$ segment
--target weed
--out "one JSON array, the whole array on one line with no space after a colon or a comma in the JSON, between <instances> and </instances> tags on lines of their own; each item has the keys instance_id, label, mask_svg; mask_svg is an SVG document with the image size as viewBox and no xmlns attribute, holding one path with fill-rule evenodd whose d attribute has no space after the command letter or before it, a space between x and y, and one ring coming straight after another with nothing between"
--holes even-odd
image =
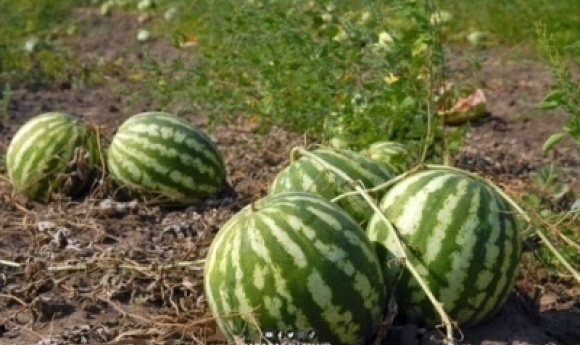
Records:
<instances>
[{"instance_id":1,"label":"weed","mask_svg":"<svg viewBox=\"0 0 580 345\"><path fill-rule=\"evenodd\" d=\"M560 50L576 41L580 35L580 28L577 24L580 20L580 14L574 1L564 0L524 0L502 1L472 0L470 1L439 1L441 7L451 13L454 19L450 23L451 28L446 38L452 42L471 43L472 38L480 35L483 46L495 45L508 46L523 48L526 52L526 56L530 56L530 51L535 55L543 50L535 39L534 22L543 21L553 34L553 42L556 48ZM578 55L568 50L565 55L569 58L575 59Z\"/></svg>"},{"instance_id":2,"label":"weed","mask_svg":"<svg viewBox=\"0 0 580 345\"><path fill-rule=\"evenodd\" d=\"M575 267L580 267L580 218L575 210L579 201L573 202L575 195L568 185L559 181L559 169L554 165L547 165L530 174L530 178L533 186L524 196L523 200L533 218L532 224L536 231L542 233L557 247L558 253ZM538 260L553 271L556 276L567 276L566 270L559 258L545 245L535 246L534 253ZM538 240L534 234L526 240Z\"/></svg>"},{"instance_id":3,"label":"weed","mask_svg":"<svg viewBox=\"0 0 580 345\"><path fill-rule=\"evenodd\" d=\"M207 114L214 123L229 121L232 117L242 115L258 123L265 129L277 125L314 136L330 145L360 149L375 141L388 140L405 142L417 153L425 142L433 143L429 153L441 153L445 138L439 118L433 116L432 93L442 80L444 59L437 27L431 20L433 9L429 2L399 0L386 4L381 1L295 1L291 3L267 0L242 2L227 0L180 2L180 18L167 24L176 45L182 47L194 42L198 59L186 56L165 65L151 59L144 70L147 75L143 78L148 94L139 97L156 98L164 108L180 103ZM449 144L446 149L458 146Z\"/></svg>"},{"instance_id":4,"label":"weed","mask_svg":"<svg viewBox=\"0 0 580 345\"><path fill-rule=\"evenodd\" d=\"M85 3L71 0L57 1L44 0L38 1L25 0L21 1L0 1L0 36L3 40L0 44L0 85L8 83L15 88L24 83L32 82L35 87L66 83L83 83L90 80L93 76L87 78L89 68L83 65L75 55L54 42L54 38L63 34L63 24L70 15L73 8Z\"/></svg>"},{"instance_id":5,"label":"weed","mask_svg":"<svg viewBox=\"0 0 580 345\"><path fill-rule=\"evenodd\" d=\"M549 34L545 25L538 23L536 29L539 42L546 56L552 72L555 78L556 82L552 87L550 92L538 106L541 109L548 110L558 108L563 110L569 118L567 123L563 126L563 132L553 134L545 143L543 147L544 151L548 151L552 148L565 137L569 136L575 139L580 153L580 84L572 76L569 66L555 45L553 36ZM580 40L577 44L569 47L570 50L580 51Z\"/></svg>"},{"instance_id":6,"label":"weed","mask_svg":"<svg viewBox=\"0 0 580 345\"><path fill-rule=\"evenodd\" d=\"M12 91L9 83L6 83L3 89L1 94L0 105L0 123L5 126L8 122L9 118L9 114L8 109L10 104L10 100L12 95Z\"/></svg>"}]
</instances>

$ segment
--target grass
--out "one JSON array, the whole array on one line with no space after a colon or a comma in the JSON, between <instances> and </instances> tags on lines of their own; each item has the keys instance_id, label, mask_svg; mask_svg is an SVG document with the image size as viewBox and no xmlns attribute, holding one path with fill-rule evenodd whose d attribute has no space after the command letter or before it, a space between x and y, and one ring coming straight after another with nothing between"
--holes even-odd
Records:
<instances>
[{"instance_id":1,"label":"grass","mask_svg":"<svg viewBox=\"0 0 580 345\"><path fill-rule=\"evenodd\" d=\"M2 40L0 44L0 86L9 85L15 88L25 83L31 84L35 87L48 87L65 82L84 82L88 77L87 67L82 64L74 54L59 43L57 38L70 34L74 34L74 27L69 25L73 7L89 3L87 1L63 0L59 1L41 0L37 1L29 0L18 1L11 0L0 2L0 36Z\"/></svg>"},{"instance_id":2,"label":"grass","mask_svg":"<svg viewBox=\"0 0 580 345\"><path fill-rule=\"evenodd\" d=\"M538 41L536 33L536 23L542 23L553 36L556 49L566 52L569 58L574 58L575 52L569 47L580 42L580 14L576 2L568 0L529 0L495 1L484 0L456 1L442 0L438 2L442 9L449 11L454 16L450 38L453 42L465 42L467 34L474 31L481 31L490 34L489 43L493 45L517 47L533 51L538 56L542 49Z\"/></svg>"},{"instance_id":3,"label":"grass","mask_svg":"<svg viewBox=\"0 0 580 345\"><path fill-rule=\"evenodd\" d=\"M292 130L316 136L324 142L358 150L377 140L403 140L418 150L427 141L440 142L443 136L439 126L429 126L432 89L441 82L443 69L442 51L436 30L430 22L430 9L422 2L393 1L387 6L381 1L307 2L297 1L289 8L287 3L272 1L234 2L227 0L216 1L175 2L183 16L166 27L178 45L185 39L195 40L199 57L195 65L178 62L163 65L153 61L146 80L153 95L161 95L163 99L173 102L177 99L207 113L216 122L225 121L240 114L258 122L265 128L275 125L281 125ZM178 70L183 78L166 78L175 75Z\"/></svg>"},{"instance_id":4,"label":"grass","mask_svg":"<svg viewBox=\"0 0 580 345\"><path fill-rule=\"evenodd\" d=\"M315 2L295 1L290 10L286 4L275 1L258 1L238 2L227 0L189 2L182 0L160 3L160 10L178 9L174 20L157 28L178 46L195 43L196 65L179 60L164 65L157 61L149 61L147 83L151 98L160 100L162 107L169 109L177 103L188 104L191 110L205 112L216 124L241 114L267 128L273 125L282 125L293 130L315 135L325 143L359 149L377 140L395 140L409 142L417 152L426 139L435 144L430 147L431 155L443 156L461 145L462 131L443 135L439 121L434 119L431 127L427 126L432 97L429 89L445 80L440 43L463 43L471 32L478 31L485 33L484 45L511 46L534 52L536 58L545 59L536 28L541 21L551 35L554 48L573 57L571 46L580 35L579 16L570 1L520 0L508 2L478 0L460 3L444 1L436 2L437 7L452 13L452 20L440 27L429 25L431 2L398 0L385 5L382 1L360 0ZM388 48L378 54L374 48L384 33L393 39Z\"/></svg>"}]
</instances>

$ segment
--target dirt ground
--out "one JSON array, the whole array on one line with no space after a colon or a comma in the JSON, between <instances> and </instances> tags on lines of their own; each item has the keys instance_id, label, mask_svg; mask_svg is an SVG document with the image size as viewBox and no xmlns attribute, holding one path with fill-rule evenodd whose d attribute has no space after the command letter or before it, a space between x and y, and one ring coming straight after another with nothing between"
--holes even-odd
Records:
<instances>
[{"instance_id":1,"label":"dirt ground","mask_svg":"<svg viewBox=\"0 0 580 345\"><path fill-rule=\"evenodd\" d=\"M203 298L201 263L211 239L227 219L256 196L263 195L275 174L287 163L290 149L305 142L302 136L274 128L268 134L255 134L250 125L240 122L218 127L212 135L225 157L231 190L201 206L170 210L135 202L119 202L96 196L74 201L59 201L44 205L10 199L11 189L7 180L0 181L0 259L21 264L16 268L0 263L0 344L189 344L219 343L220 339ZM488 174L514 189L524 190L529 173L547 163L558 163L562 168L562 181L569 183L580 193L580 160L570 141L549 155L541 155L541 145L550 134L560 130L565 118L557 112L541 113L533 108L549 87L550 78L545 67L531 61L511 60L508 52L487 51L481 76L487 94L490 119L472 125L464 147L456 158L457 166ZM514 345L580 344L580 287L567 278L556 278L543 270L526 266L531 253L525 253L521 277L505 308L491 322L463 331L463 344ZM9 106L10 121L0 129L0 143L6 146L20 125L32 116L51 110L61 110L84 116L112 133L125 116L150 109L152 104L129 105L116 90L126 76L112 73L105 82L96 86L73 88L67 85L51 88L23 87L15 91ZM62 42L81 54L86 63L123 59L125 65L140 62L144 48L163 58L169 59L179 54L160 39L140 44L135 38L139 24L134 15L118 12L104 18L95 11L81 10L76 15L80 32ZM407 345L436 343L437 331L428 332L413 325L397 324L382 343ZM456 72L464 69L458 57L449 64ZM189 119L203 126L204 118L190 113Z\"/></svg>"}]
</instances>

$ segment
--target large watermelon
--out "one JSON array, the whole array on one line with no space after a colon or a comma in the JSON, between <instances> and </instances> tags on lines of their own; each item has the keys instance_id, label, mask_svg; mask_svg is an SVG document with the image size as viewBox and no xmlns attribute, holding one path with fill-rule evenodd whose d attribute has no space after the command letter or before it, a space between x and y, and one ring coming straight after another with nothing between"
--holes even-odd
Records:
<instances>
[{"instance_id":1,"label":"large watermelon","mask_svg":"<svg viewBox=\"0 0 580 345\"><path fill-rule=\"evenodd\" d=\"M270 187L270 194L292 191L305 191L318 194L329 200L346 192L355 190L353 186L344 179L328 169L311 157L305 155L292 162L277 175ZM328 164L341 170L350 178L361 183L365 188L371 188L387 181L394 175L388 167L377 163L360 153L347 150L324 148L319 148L309 152L314 156L323 160ZM359 195L354 195L339 200L338 205L344 209L360 224L366 224L372 215L373 211L369 205ZM381 193L374 196L379 200Z\"/></svg>"},{"instance_id":2,"label":"large watermelon","mask_svg":"<svg viewBox=\"0 0 580 345\"><path fill-rule=\"evenodd\" d=\"M40 201L48 201L55 193L71 196L75 196L92 182L101 157L96 130L75 116L60 112L51 112L35 116L27 122L16 132L9 145L6 156L6 165L9 178L15 190L33 200Z\"/></svg>"},{"instance_id":3,"label":"large watermelon","mask_svg":"<svg viewBox=\"0 0 580 345\"><path fill-rule=\"evenodd\" d=\"M515 216L507 202L489 185L462 173L436 169L423 171L412 175L396 184L389 190L380 203L380 208L397 230L408 249L407 254L410 262L414 264L450 317L463 326L475 325L493 316L502 306L513 287L518 270L521 251L521 244ZM409 273L405 272L397 286L396 299L399 305L399 311L411 321L432 326L441 321L426 295ZM383 263L387 282L399 276L400 265L393 264L398 252L397 242L376 213L369 222L367 233L370 239L378 244L379 257Z\"/></svg>"},{"instance_id":4,"label":"large watermelon","mask_svg":"<svg viewBox=\"0 0 580 345\"><path fill-rule=\"evenodd\" d=\"M225 166L221 153L209 137L192 123L170 114L159 112L145 112L130 117L118 129L110 144L107 160L110 173L117 181L135 191L141 196L179 204L194 204L207 197L217 194L224 186L226 173Z\"/></svg>"},{"instance_id":5,"label":"large watermelon","mask_svg":"<svg viewBox=\"0 0 580 345\"><path fill-rule=\"evenodd\" d=\"M244 336L256 344L259 340L258 329L286 331L295 330L315 330L319 337L309 341L324 342L335 344L360 344L372 337L380 320L386 300L386 293L381 267L373 247L360 226L345 212L334 204L314 194L302 192L291 192L267 196L246 207L229 220L218 233L211 245L206 259L204 283L207 301L223 333L232 340L236 336Z\"/></svg>"}]
</instances>

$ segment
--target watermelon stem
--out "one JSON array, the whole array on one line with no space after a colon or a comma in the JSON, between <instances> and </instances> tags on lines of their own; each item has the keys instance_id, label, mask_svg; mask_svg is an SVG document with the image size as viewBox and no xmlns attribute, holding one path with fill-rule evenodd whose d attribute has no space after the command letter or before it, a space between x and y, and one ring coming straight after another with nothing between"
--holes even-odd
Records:
<instances>
[{"instance_id":1,"label":"watermelon stem","mask_svg":"<svg viewBox=\"0 0 580 345\"><path fill-rule=\"evenodd\" d=\"M399 251L398 255L405 263L406 267L426 294L430 301L441 318L446 331L446 339L444 339L444 343L451 345L455 344L453 329L454 325L449 317L444 310L441 303L435 297L431 290L413 265L407 258L404 246L399 235L389 220L385 216L376 203L365 189L358 183L350 178L346 173L313 154L301 147L298 147L294 149L301 154L309 157L339 176L352 185L355 190L371 207L374 211L386 225L390 232L395 236ZM420 164L416 170L422 167ZM399 177L405 173L398 176Z\"/></svg>"},{"instance_id":2,"label":"watermelon stem","mask_svg":"<svg viewBox=\"0 0 580 345\"><path fill-rule=\"evenodd\" d=\"M300 158L300 148L298 147L294 147L290 152L290 161L291 163L295 161Z\"/></svg>"},{"instance_id":3,"label":"watermelon stem","mask_svg":"<svg viewBox=\"0 0 580 345\"><path fill-rule=\"evenodd\" d=\"M256 204L255 206L257 200L259 200L259 196L255 195L252 199L250 204L250 208L252 212L256 212L257 211Z\"/></svg>"}]
</instances>

